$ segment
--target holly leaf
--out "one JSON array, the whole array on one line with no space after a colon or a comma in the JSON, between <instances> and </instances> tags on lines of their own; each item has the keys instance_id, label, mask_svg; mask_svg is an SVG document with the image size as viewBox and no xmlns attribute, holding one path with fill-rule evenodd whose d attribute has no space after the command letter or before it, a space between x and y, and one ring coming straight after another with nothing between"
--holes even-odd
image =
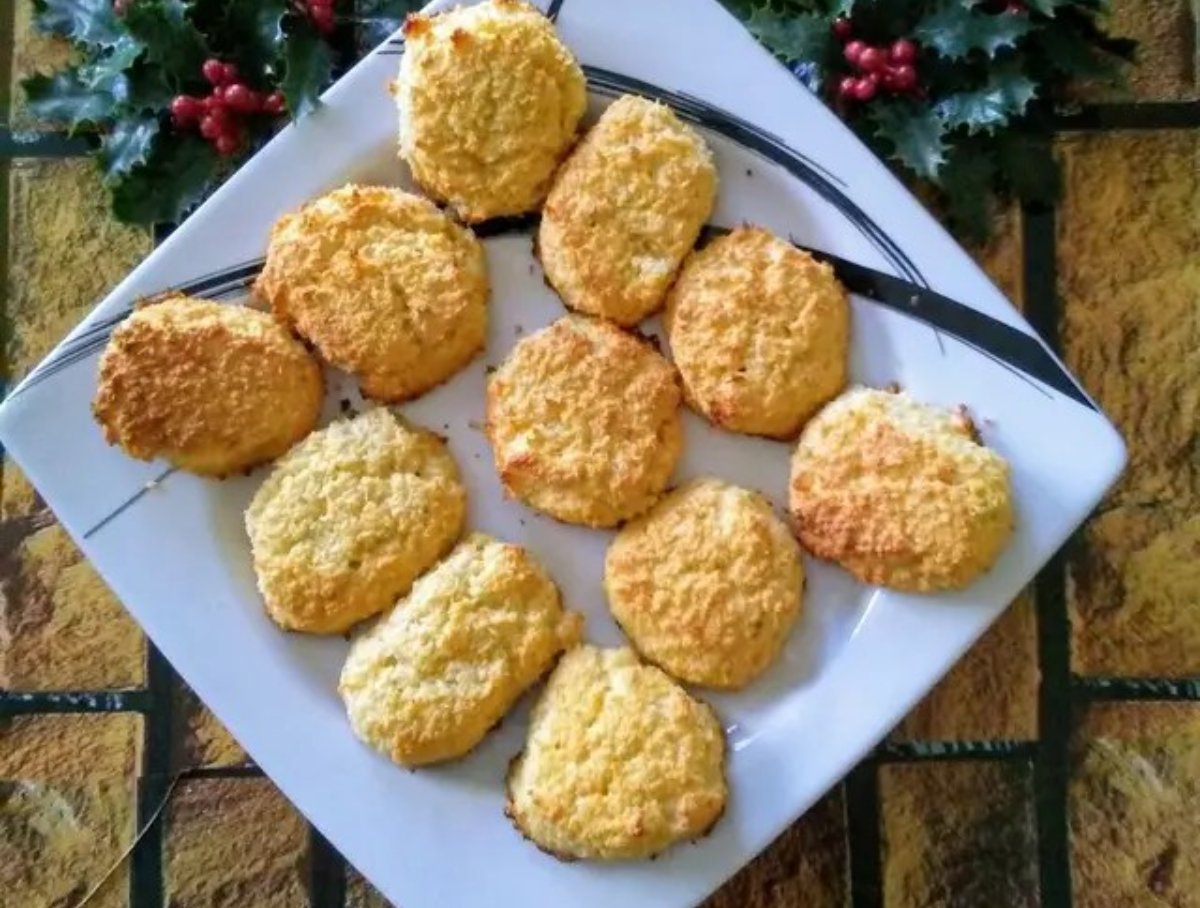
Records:
<instances>
[{"instance_id":1,"label":"holly leaf","mask_svg":"<svg viewBox=\"0 0 1200 908\"><path fill-rule=\"evenodd\" d=\"M1069 4L1072 0L1026 0L1026 3L1029 8L1050 18L1055 18L1055 9Z\"/></svg>"},{"instance_id":2,"label":"holly leaf","mask_svg":"<svg viewBox=\"0 0 1200 908\"><path fill-rule=\"evenodd\" d=\"M275 63L281 57L285 41L283 18L288 10L287 0L231 0L226 11L226 25L237 38L236 60L247 71L259 72L267 65Z\"/></svg>"},{"instance_id":3,"label":"holly leaf","mask_svg":"<svg viewBox=\"0 0 1200 908\"><path fill-rule=\"evenodd\" d=\"M135 112L148 111L158 111L168 107L176 93L171 87L161 66L140 60L127 71L128 87L128 96L125 104Z\"/></svg>"},{"instance_id":4,"label":"holly leaf","mask_svg":"<svg viewBox=\"0 0 1200 908\"><path fill-rule=\"evenodd\" d=\"M931 108L911 102L899 101L877 101L871 108L870 115L876 127L876 135L891 147L892 157L901 162L918 176L935 181L946 159L945 124Z\"/></svg>"},{"instance_id":5,"label":"holly leaf","mask_svg":"<svg viewBox=\"0 0 1200 908\"><path fill-rule=\"evenodd\" d=\"M1060 173L1048 137L1033 135L1015 130L1009 130L999 134L997 146L997 157L1001 179L1022 202L1040 204L1049 204L1057 198L1060 190Z\"/></svg>"},{"instance_id":6,"label":"holly leaf","mask_svg":"<svg viewBox=\"0 0 1200 908\"><path fill-rule=\"evenodd\" d=\"M1002 49L1015 46L1018 40L1030 31L1031 23L1027 14L1007 12L992 14L961 0L944 0L939 8L923 18L914 28L913 33L923 46L934 49L938 54L951 59L960 59L975 51L981 51L991 58Z\"/></svg>"},{"instance_id":7,"label":"holly leaf","mask_svg":"<svg viewBox=\"0 0 1200 908\"><path fill-rule=\"evenodd\" d=\"M1104 52L1068 24L1040 29L1034 37L1040 51L1039 55L1055 69L1069 78L1113 80L1119 76L1121 57ZM1131 48L1122 47L1122 51L1131 51Z\"/></svg>"},{"instance_id":8,"label":"holly leaf","mask_svg":"<svg viewBox=\"0 0 1200 908\"><path fill-rule=\"evenodd\" d=\"M124 118L117 121L111 130L101 138L99 160L105 184L110 184L147 160L154 141L160 130L160 123L157 117L144 116L136 118Z\"/></svg>"},{"instance_id":9,"label":"holly leaf","mask_svg":"<svg viewBox=\"0 0 1200 908\"><path fill-rule=\"evenodd\" d=\"M39 29L84 45L104 47L115 43L125 34L120 20L114 13L111 0L34 0L35 22Z\"/></svg>"},{"instance_id":10,"label":"holly leaf","mask_svg":"<svg viewBox=\"0 0 1200 908\"><path fill-rule=\"evenodd\" d=\"M198 80L202 64L208 55L206 43L203 36L187 17L187 5L181 0L135 0L124 13L124 21L130 33L145 44L149 61L160 66L167 79L176 87Z\"/></svg>"},{"instance_id":11,"label":"holly leaf","mask_svg":"<svg viewBox=\"0 0 1200 908\"><path fill-rule=\"evenodd\" d=\"M177 222L197 204L215 181L219 173L220 159L210 143L195 135L160 132L146 160L115 180L111 187L112 209L121 222L146 226Z\"/></svg>"},{"instance_id":12,"label":"holly leaf","mask_svg":"<svg viewBox=\"0 0 1200 908\"><path fill-rule=\"evenodd\" d=\"M313 112L319 104L319 94L330 81L332 69L332 57L327 43L310 29L304 28L290 35L286 45L284 75L281 85L289 110L295 119Z\"/></svg>"},{"instance_id":13,"label":"holly leaf","mask_svg":"<svg viewBox=\"0 0 1200 908\"><path fill-rule=\"evenodd\" d=\"M828 19L821 16L810 14L793 14L779 13L765 7L754 10L747 22L747 27L756 38L773 53L788 62L826 62L833 56L836 44Z\"/></svg>"},{"instance_id":14,"label":"holly leaf","mask_svg":"<svg viewBox=\"0 0 1200 908\"><path fill-rule=\"evenodd\" d=\"M72 133L80 127L99 124L111 118L118 104L117 99L108 91L94 87L82 76L80 67L68 67L49 76L36 74L22 82L29 111L37 119L47 123L66 125Z\"/></svg>"},{"instance_id":15,"label":"holly leaf","mask_svg":"<svg viewBox=\"0 0 1200 908\"><path fill-rule=\"evenodd\" d=\"M997 167L995 159L976 143L965 143L953 150L941 172L940 179L948 216L955 233L961 238L973 242L983 242L990 231L993 188Z\"/></svg>"},{"instance_id":16,"label":"holly leaf","mask_svg":"<svg viewBox=\"0 0 1200 908\"><path fill-rule=\"evenodd\" d=\"M969 133L991 132L1023 114L1029 101L1037 95L1037 86L1031 79L1024 75L1013 62L995 67L989 72L986 84L980 88L948 95L935 105L935 110L950 130L965 126Z\"/></svg>"},{"instance_id":17,"label":"holly leaf","mask_svg":"<svg viewBox=\"0 0 1200 908\"><path fill-rule=\"evenodd\" d=\"M355 19L359 27L359 44L366 48L372 48L389 38L400 28L409 13L418 11L425 5L424 0L361 0L357 5L358 14Z\"/></svg>"}]
</instances>

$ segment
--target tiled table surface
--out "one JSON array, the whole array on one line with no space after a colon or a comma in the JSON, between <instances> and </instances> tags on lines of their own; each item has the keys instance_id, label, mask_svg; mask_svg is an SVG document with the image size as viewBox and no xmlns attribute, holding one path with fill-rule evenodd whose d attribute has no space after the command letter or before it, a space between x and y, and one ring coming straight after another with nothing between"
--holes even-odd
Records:
<instances>
[{"instance_id":1,"label":"tiled table surface","mask_svg":"<svg viewBox=\"0 0 1200 908\"><path fill-rule=\"evenodd\" d=\"M1065 357L1121 427L1130 445L1131 470L1076 539L957 668L865 763L711 901L722 908L1108 906L1200 906L1200 124L1196 51L1197 6L1188 0L1115 0L1115 29L1142 40L1142 59L1124 96L1096 96L1082 114L1064 120L1057 144L1066 175L1064 196L1055 211L1010 212L979 259ZM125 848L174 775L181 774L164 816L92 903L100 908L343 908L383 908L385 903L291 808L150 646L73 546L17 469L5 462L0 485L0 897L3 908L70 908ZM13 139L29 127L13 85L20 76L61 62L66 50L29 32L30 0L0 3L0 99L9 129L0 130L0 247L11 341L4 353L9 380L20 376L152 246L152 236L112 222L92 166L56 134Z\"/></svg>"}]
</instances>

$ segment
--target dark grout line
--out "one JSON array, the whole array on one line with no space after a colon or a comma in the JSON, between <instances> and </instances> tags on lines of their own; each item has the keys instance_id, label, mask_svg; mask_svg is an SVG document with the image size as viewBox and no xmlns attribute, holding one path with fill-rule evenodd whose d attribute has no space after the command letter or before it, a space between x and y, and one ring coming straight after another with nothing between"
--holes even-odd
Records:
<instances>
[{"instance_id":1,"label":"dark grout line","mask_svg":"<svg viewBox=\"0 0 1200 908\"><path fill-rule=\"evenodd\" d=\"M1034 581L1041 680L1039 691L1039 740L1034 763L1034 778L1041 904L1050 908L1071 905L1071 885L1068 810L1068 754L1071 725L1070 629L1065 596L1065 561L1062 550L1053 557ZM1024 262L1024 294L1029 321L1055 351L1059 349L1057 324L1058 312L1055 224L1054 208L1027 207L1022 211Z\"/></svg>"},{"instance_id":2,"label":"dark grout line","mask_svg":"<svg viewBox=\"0 0 1200 908\"><path fill-rule=\"evenodd\" d=\"M867 759L854 768L845 779L846 815L850 879L850 908L880 908L883 904L882 881L882 845L880 829L880 807L877 768L873 760Z\"/></svg>"},{"instance_id":3,"label":"dark grout line","mask_svg":"<svg viewBox=\"0 0 1200 908\"><path fill-rule=\"evenodd\" d=\"M889 742L880 745L873 756L878 764L930 762L950 762L1029 761L1035 758L1037 753L1037 742L1022 740L990 740L986 741L935 741Z\"/></svg>"},{"instance_id":4,"label":"dark grout line","mask_svg":"<svg viewBox=\"0 0 1200 908\"><path fill-rule=\"evenodd\" d=\"M86 155L92 148L89 139L83 136L72 136L59 132L23 131L15 133L6 127L0 127L0 158L24 158L77 157Z\"/></svg>"},{"instance_id":5,"label":"dark grout line","mask_svg":"<svg viewBox=\"0 0 1200 908\"><path fill-rule=\"evenodd\" d=\"M347 862L332 844L314 827L309 825L310 841L310 886L311 908L344 908L346 897Z\"/></svg>"},{"instance_id":6,"label":"dark grout line","mask_svg":"<svg viewBox=\"0 0 1200 908\"><path fill-rule=\"evenodd\" d=\"M1089 105L1074 113L1060 115L1054 118L1054 129L1061 131L1163 130L1200 128L1200 102L1194 101L1176 102L1150 102Z\"/></svg>"},{"instance_id":7,"label":"dark grout line","mask_svg":"<svg viewBox=\"0 0 1200 908\"><path fill-rule=\"evenodd\" d=\"M1076 676L1072 679L1076 700L1097 702L1118 701L1200 701L1200 678L1125 678Z\"/></svg>"},{"instance_id":8,"label":"dark grout line","mask_svg":"<svg viewBox=\"0 0 1200 908\"><path fill-rule=\"evenodd\" d=\"M0 691L0 717L36 714L146 712L150 709L150 698L147 691L134 689L113 691L29 692Z\"/></svg>"},{"instance_id":9,"label":"dark grout line","mask_svg":"<svg viewBox=\"0 0 1200 908\"><path fill-rule=\"evenodd\" d=\"M137 811L139 830L147 824L167 794L172 781L171 751L172 721L171 715L174 673L168 662L153 644L148 644L148 689L151 701L146 719L143 775L140 781ZM163 844L165 838L166 812L154 823L148 827L132 852L130 868L130 908L161 908L165 903Z\"/></svg>"},{"instance_id":10,"label":"dark grout line","mask_svg":"<svg viewBox=\"0 0 1200 908\"><path fill-rule=\"evenodd\" d=\"M244 764L215 766L197 766L180 771L177 776L183 780L232 779L246 778L255 779L265 778L264 772L256 764L248 763Z\"/></svg>"}]
</instances>

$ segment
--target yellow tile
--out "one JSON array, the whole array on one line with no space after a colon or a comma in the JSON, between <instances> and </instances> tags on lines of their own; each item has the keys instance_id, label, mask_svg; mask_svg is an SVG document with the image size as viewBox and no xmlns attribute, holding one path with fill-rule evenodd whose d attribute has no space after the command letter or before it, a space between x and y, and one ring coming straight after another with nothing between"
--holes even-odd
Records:
<instances>
[{"instance_id":1,"label":"yellow tile","mask_svg":"<svg viewBox=\"0 0 1200 908\"><path fill-rule=\"evenodd\" d=\"M212 908L226 905L241 908L302 908L309 905L307 869L309 837L306 823L268 780L248 778L211 778L185 780L176 787L168 811L164 857L164 875L168 902L172 908Z\"/></svg>"},{"instance_id":2,"label":"yellow tile","mask_svg":"<svg viewBox=\"0 0 1200 908\"><path fill-rule=\"evenodd\" d=\"M84 159L51 160L18 159L12 162L10 185L8 297L6 313L13 335L9 343L7 363L10 379L22 376L32 367L151 250L150 233L117 223L109 212L107 197L94 162ZM91 362L74 368L95 368Z\"/></svg>"},{"instance_id":3,"label":"yellow tile","mask_svg":"<svg viewBox=\"0 0 1200 908\"><path fill-rule=\"evenodd\" d=\"M1037 737L1039 673L1036 622L1032 596L1027 590L971 649L968 653L905 719L892 735L893 740L914 741L980 741L992 739L1032 739Z\"/></svg>"},{"instance_id":4,"label":"yellow tile","mask_svg":"<svg viewBox=\"0 0 1200 908\"><path fill-rule=\"evenodd\" d=\"M49 75L78 58L67 41L46 35L36 30L33 25L33 0L14 0L13 40L11 73L5 75L10 81L10 107L9 122L14 130L49 129L53 125L36 122L25 108L24 96L21 87L22 80L36 74Z\"/></svg>"},{"instance_id":5,"label":"yellow tile","mask_svg":"<svg viewBox=\"0 0 1200 908\"><path fill-rule=\"evenodd\" d=\"M0 488L0 686L18 690L92 690L141 686L145 676L145 638L106 585L84 558L15 465L6 462Z\"/></svg>"},{"instance_id":6,"label":"yellow tile","mask_svg":"<svg viewBox=\"0 0 1200 908\"><path fill-rule=\"evenodd\" d=\"M250 762L248 756L231 734L217 718L192 691L180 682L181 687L175 700L174 707L178 730L173 744L176 749L173 765L180 769L244 765Z\"/></svg>"},{"instance_id":7,"label":"yellow tile","mask_svg":"<svg viewBox=\"0 0 1200 908\"><path fill-rule=\"evenodd\" d=\"M843 908L848 898L845 811L840 787L822 799L750 864L736 875L705 904L705 908Z\"/></svg>"},{"instance_id":8,"label":"yellow tile","mask_svg":"<svg viewBox=\"0 0 1200 908\"><path fill-rule=\"evenodd\" d=\"M1172 906L1192 908L1200 904L1200 853L1196 840L1197 806L1200 802L1200 704L1147 702L1094 704L1082 718L1073 738L1069 805L1074 906L1078 908L1114 908L1118 906Z\"/></svg>"},{"instance_id":9,"label":"yellow tile","mask_svg":"<svg viewBox=\"0 0 1200 908\"><path fill-rule=\"evenodd\" d=\"M965 906L1003 906L1007 908L1033 908L1039 904L1037 858L1031 769L1023 763L977 762L926 762L885 766L880 769L881 822L883 839L883 903L886 908L961 908Z\"/></svg>"},{"instance_id":10,"label":"yellow tile","mask_svg":"<svg viewBox=\"0 0 1200 908\"><path fill-rule=\"evenodd\" d=\"M7 906L72 906L116 864L135 835L136 811L135 780L140 768L142 717L130 714L29 716L0 720L0 902ZM128 903L128 868L122 865L97 893L92 904L99 908L125 908Z\"/></svg>"},{"instance_id":11,"label":"yellow tile","mask_svg":"<svg viewBox=\"0 0 1200 908\"><path fill-rule=\"evenodd\" d=\"M1077 672L1184 675L1200 671L1200 612L1193 607L1200 594L1194 563L1195 517L1200 508L1200 270L1200 133L1178 131L1077 136L1060 144L1066 186L1058 220L1059 275L1063 310L1061 329L1065 358L1126 437L1131 462L1120 484L1084 532L1069 561L1069 599L1073 622L1073 661Z\"/></svg>"}]
</instances>

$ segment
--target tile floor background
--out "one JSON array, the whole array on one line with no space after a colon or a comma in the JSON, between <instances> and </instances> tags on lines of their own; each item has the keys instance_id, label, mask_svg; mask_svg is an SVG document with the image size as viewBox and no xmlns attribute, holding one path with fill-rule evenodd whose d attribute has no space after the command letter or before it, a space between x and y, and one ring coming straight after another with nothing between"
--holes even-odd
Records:
<instances>
[{"instance_id":1,"label":"tile floor background","mask_svg":"<svg viewBox=\"0 0 1200 908\"><path fill-rule=\"evenodd\" d=\"M1200 261L1200 127L1195 0L1114 0L1113 29L1142 41L1142 55L1124 95L1091 95L1083 109L1057 123L1066 190L1055 210L1008 211L979 259L1070 363L1122 429L1130 445L1131 469L1087 525L969 655L861 766L710 901L711 908L899 908L1200 906ZM7 908L71 908L125 847L179 773L164 815L93 902L99 908L385 908L385 903L287 803L149 645L13 465L0 471L0 903ZM30 31L31 0L0 3L0 264L9 342L2 355L9 382L19 378L154 244L152 235L113 222L96 175L75 141L36 129L22 110L17 81L66 60L70 50Z\"/></svg>"}]
</instances>

